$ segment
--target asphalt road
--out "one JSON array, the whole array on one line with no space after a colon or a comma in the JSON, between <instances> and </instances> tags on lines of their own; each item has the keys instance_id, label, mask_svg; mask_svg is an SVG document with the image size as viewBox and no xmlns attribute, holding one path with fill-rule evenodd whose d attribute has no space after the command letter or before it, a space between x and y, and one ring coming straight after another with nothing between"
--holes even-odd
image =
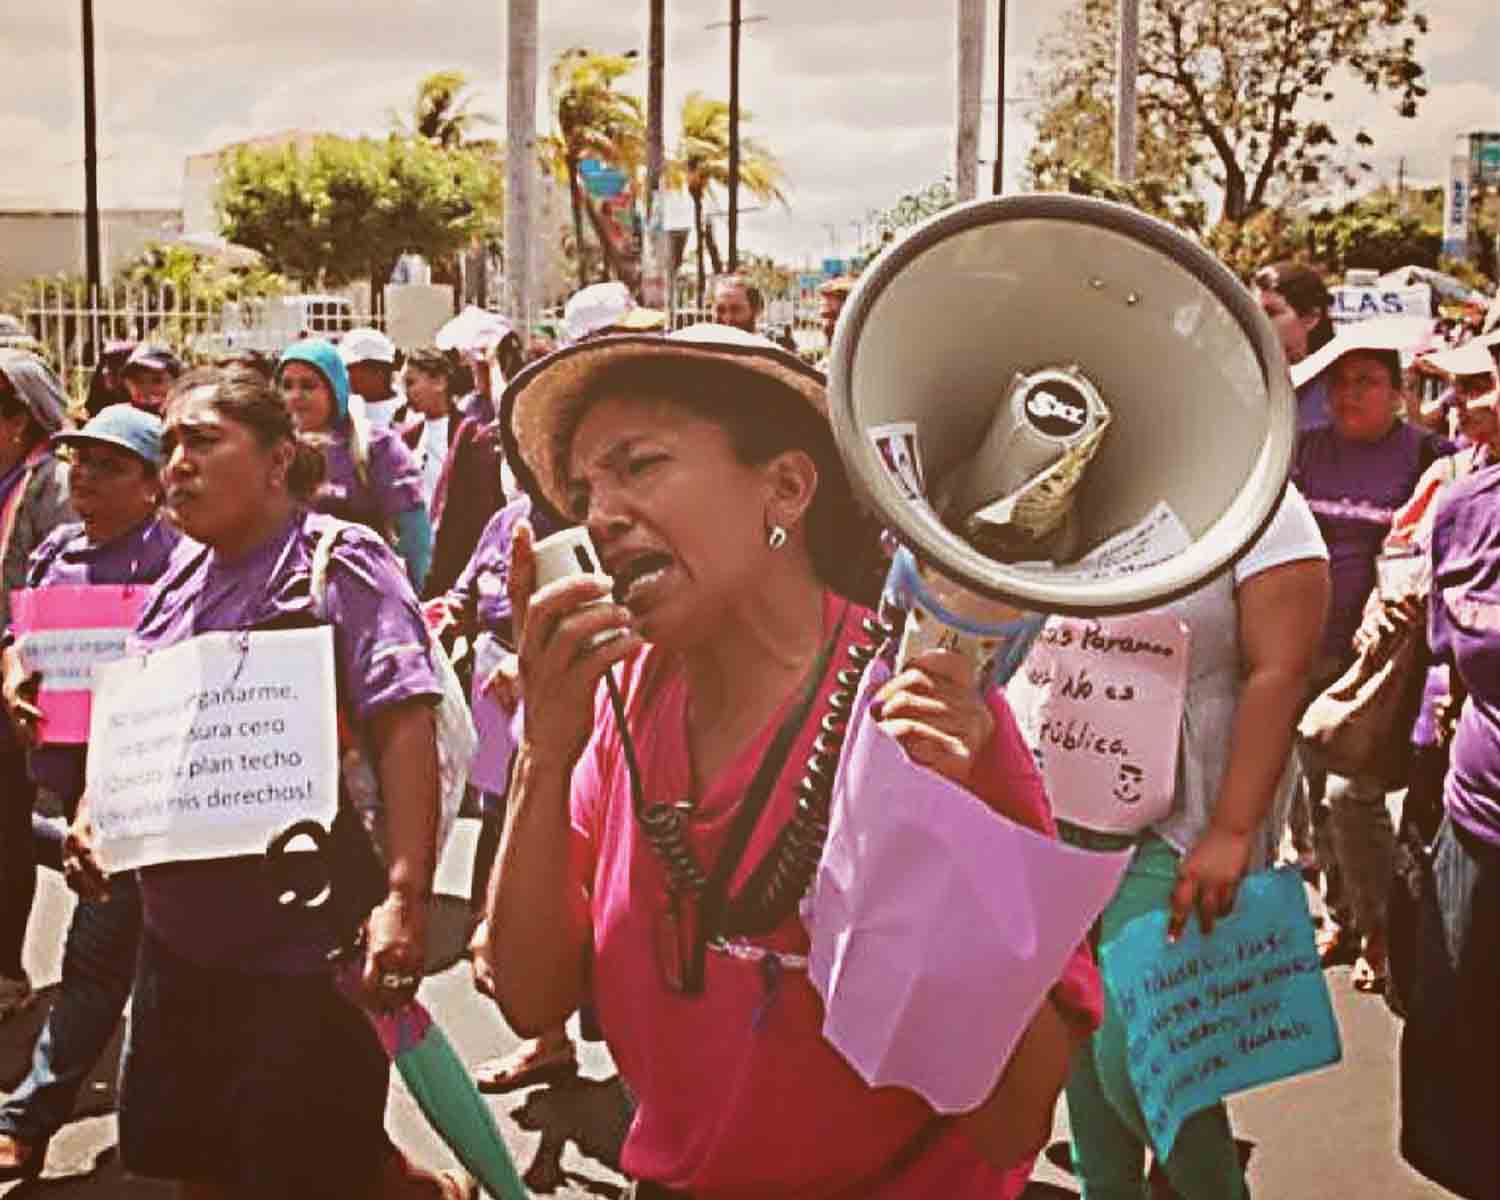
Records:
<instances>
[{"instance_id":1,"label":"asphalt road","mask_svg":"<svg viewBox=\"0 0 1500 1200\"><path fill-rule=\"evenodd\" d=\"M1335 1067L1243 1094L1230 1102L1234 1128L1249 1158L1250 1189L1257 1200L1423 1200L1450 1195L1411 1172L1396 1155L1396 1046L1399 1027L1380 997L1353 992L1347 966L1328 972L1344 1045L1344 1060ZM491 1098L491 1105L513 1156L534 1194L567 1198L621 1196L625 1185L614 1164L626 1121L625 1101L603 1047L584 1044L578 1081ZM0 1184L0 1196L12 1200L163 1200L173 1189L123 1175L115 1148L114 1076L118 1063L118 1040L87 1085L74 1120L53 1139L43 1178L30 1184ZM432 967L420 994L467 1063L507 1051L516 1043L494 1009L469 988L467 965L458 958L474 823L462 820L440 872ZM27 966L37 986L55 983L60 968L61 939L73 901L59 879L44 871L27 946ZM394 1078L387 1123L394 1139L416 1158L434 1167L454 1160L425 1123L398 1078ZM1066 1170L1067 1107L1060 1104L1049 1154L1039 1162L1027 1200L1077 1196L1077 1183ZM0 1092L14 1088L22 1077L47 997L44 1004L0 1027Z\"/></svg>"}]
</instances>

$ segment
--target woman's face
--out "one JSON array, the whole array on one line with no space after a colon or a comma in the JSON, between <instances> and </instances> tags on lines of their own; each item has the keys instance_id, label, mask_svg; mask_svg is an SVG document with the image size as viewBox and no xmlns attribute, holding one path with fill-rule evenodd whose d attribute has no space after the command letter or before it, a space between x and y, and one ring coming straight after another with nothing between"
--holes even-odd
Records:
<instances>
[{"instance_id":1,"label":"woman's face","mask_svg":"<svg viewBox=\"0 0 1500 1200\"><path fill-rule=\"evenodd\" d=\"M1319 311L1305 316L1298 313L1279 291L1255 288L1255 298L1269 319L1282 345L1288 365L1296 364L1308 355L1308 335L1321 319Z\"/></svg>"},{"instance_id":2,"label":"woman's face","mask_svg":"<svg viewBox=\"0 0 1500 1200\"><path fill-rule=\"evenodd\" d=\"M29 413L17 395L7 376L0 372L0 471L7 470L24 457L27 451L27 433L30 423Z\"/></svg>"},{"instance_id":3,"label":"woman's face","mask_svg":"<svg viewBox=\"0 0 1500 1200\"><path fill-rule=\"evenodd\" d=\"M616 598L632 611L638 631L644 639L683 648L713 634L722 613L756 591L757 574L763 576L767 512L773 491L766 468L743 465L736 457L724 428L663 400L621 397L601 400L586 413L573 438L568 463L570 508L587 525L606 571L615 578Z\"/></svg>"},{"instance_id":4,"label":"woman's face","mask_svg":"<svg viewBox=\"0 0 1500 1200\"><path fill-rule=\"evenodd\" d=\"M433 419L448 415L450 406L446 377L441 374L435 374L417 367L408 367L404 373L405 388L408 402L426 418Z\"/></svg>"},{"instance_id":5,"label":"woman's face","mask_svg":"<svg viewBox=\"0 0 1500 1200\"><path fill-rule=\"evenodd\" d=\"M1353 352L1338 358L1329 369L1328 409L1335 431L1345 439L1361 442L1376 442L1390 430L1395 421L1400 398L1400 390L1381 358L1372 354Z\"/></svg>"},{"instance_id":6,"label":"woman's face","mask_svg":"<svg viewBox=\"0 0 1500 1200\"><path fill-rule=\"evenodd\" d=\"M136 407L160 415L174 380L169 371L137 364L129 369L124 378L132 403Z\"/></svg>"},{"instance_id":7,"label":"woman's face","mask_svg":"<svg viewBox=\"0 0 1500 1200\"><path fill-rule=\"evenodd\" d=\"M84 524L85 532L92 541L99 542L133 527L155 510L159 494L159 483L155 472L147 462L124 448L104 444L74 444L69 475L69 495L71 504Z\"/></svg>"},{"instance_id":8,"label":"woman's face","mask_svg":"<svg viewBox=\"0 0 1500 1200\"><path fill-rule=\"evenodd\" d=\"M293 361L285 364L281 371L279 385L299 432L314 433L326 430L332 422L335 408L332 390L322 373L309 364Z\"/></svg>"},{"instance_id":9,"label":"woman's face","mask_svg":"<svg viewBox=\"0 0 1500 1200\"><path fill-rule=\"evenodd\" d=\"M266 448L252 429L218 411L213 385L197 388L171 403L166 414L163 435L165 505L172 519L189 536L219 550L235 548L249 531L256 528L268 505L285 497L287 469L293 453L290 441Z\"/></svg>"}]
</instances>

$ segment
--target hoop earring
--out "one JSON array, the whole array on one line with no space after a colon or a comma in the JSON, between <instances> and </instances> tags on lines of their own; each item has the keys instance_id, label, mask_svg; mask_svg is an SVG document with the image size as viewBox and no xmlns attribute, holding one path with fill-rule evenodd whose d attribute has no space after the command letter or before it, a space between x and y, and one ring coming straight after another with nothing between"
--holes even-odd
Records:
<instances>
[{"instance_id":1,"label":"hoop earring","mask_svg":"<svg viewBox=\"0 0 1500 1200\"><path fill-rule=\"evenodd\" d=\"M776 551L785 546L788 537L786 529L777 523L767 531L767 545L772 551Z\"/></svg>"}]
</instances>

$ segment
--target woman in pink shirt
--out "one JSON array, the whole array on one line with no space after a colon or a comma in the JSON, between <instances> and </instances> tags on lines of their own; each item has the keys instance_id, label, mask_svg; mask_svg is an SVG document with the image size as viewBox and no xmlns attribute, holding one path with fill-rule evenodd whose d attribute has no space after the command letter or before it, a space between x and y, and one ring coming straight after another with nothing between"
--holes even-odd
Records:
<instances>
[{"instance_id":1,"label":"woman in pink shirt","mask_svg":"<svg viewBox=\"0 0 1500 1200\"><path fill-rule=\"evenodd\" d=\"M989 1098L974 1111L946 1120L911 1090L868 1086L822 1036L822 1005L805 972L809 940L796 907L827 829L826 790L798 788L809 758L831 773L842 705L861 659L876 542L853 502L827 422L823 377L764 339L717 327L697 327L665 339L623 335L577 345L522 373L506 391L501 417L509 458L532 495L586 525L611 581L581 574L537 587L530 527L517 529L510 579L528 707L489 910L488 968L507 1020L525 1036L556 1024L591 997L613 1056L639 1103L621 1157L642 1198L1018 1196L1046 1136L1073 1049L1099 1019L1099 985L1085 951L1079 950L1026 1031ZM964 660L937 650L918 657L877 694L879 724L920 764L946 775L1013 820L1052 832L1040 781L999 694L979 695Z\"/></svg>"}]
</instances>

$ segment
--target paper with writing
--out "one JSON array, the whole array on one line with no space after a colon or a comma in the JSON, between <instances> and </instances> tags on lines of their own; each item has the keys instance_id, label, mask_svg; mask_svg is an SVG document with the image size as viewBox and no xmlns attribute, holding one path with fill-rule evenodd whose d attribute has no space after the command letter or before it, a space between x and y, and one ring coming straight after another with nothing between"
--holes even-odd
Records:
<instances>
[{"instance_id":1,"label":"paper with writing","mask_svg":"<svg viewBox=\"0 0 1500 1200\"><path fill-rule=\"evenodd\" d=\"M1189 547L1192 541L1188 530L1168 504L1160 500L1140 522L1105 541L1079 560L1071 569L1086 578L1102 578L1117 577L1152 567L1168 560Z\"/></svg>"},{"instance_id":2,"label":"paper with writing","mask_svg":"<svg viewBox=\"0 0 1500 1200\"><path fill-rule=\"evenodd\" d=\"M913 762L868 714L868 702L889 671L878 661L868 670L836 780L828 840L803 912L811 936L809 978L825 1002L824 1036L869 1084L908 1086L942 1113L969 1111L990 1094L1017 1042L1120 880L1129 856L1081 852L1001 817L964 789Z\"/></svg>"},{"instance_id":3,"label":"paper with writing","mask_svg":"<svg viewBox=\"0 0 1500 1200\"><path fill-rule=\"evenodd\" d=\"M1035 752L1057 818L1100 832L1134 833L1168 816L1175 792L1177 757L1188 676L1190 641L1189 628L1171 613L1152 612L1103 620L1051 617L1007 691L1025 739Z\"/></svg>"},{"instance_id":4,"label":"paper with writing","mask_svg":"<svg viewBox=\"0 0 1500 1200\"><path fill-rule=\"evenodd\" d=\"M134 586L66 585L16 591L11 594L12 626L17 635L16 647L27 670L41 673L38 704L44 716L37 733L40 744L75 744L87 741L91 706L92 670L95 663L112 661L123 656L127 637L134 629L148 591Z\"/></svg>"},{"instance_id":5,"label":"paper with writing","mask_svg":"<svg viewBox=\"0 0 1500 1200\"><path fill-rule=\"evenodd\" d=\"M175 861L263 854L273 835L304 817L331 825L339 801L332 631L327 626L289 631L205 634L160 651L97 666L87 765L87 789L104 865L110 872Z\"/></svg>"},{"instance_id":6,"label":"paper with writing","mask_svg":"<svg viewBox=\"0 0 1500 1200\"><path fill-rule=\"evenodd\" d=\"M1297 871L1284 868L1249 875L1241 884L1233 914L1217 923L1211 936L1205 939L1194 919L1174 945L1165 942L1167 911L1151 912L1132 921L1101 949L1101 957L1111 1002L1126 1024L1129 1048L1127 1068L1159 1159L1168 1156L1184 1119L1233 1093L1340 1061L1340 1039L1314 941L1303 881Z\"/></svg>"}]
</instances>

